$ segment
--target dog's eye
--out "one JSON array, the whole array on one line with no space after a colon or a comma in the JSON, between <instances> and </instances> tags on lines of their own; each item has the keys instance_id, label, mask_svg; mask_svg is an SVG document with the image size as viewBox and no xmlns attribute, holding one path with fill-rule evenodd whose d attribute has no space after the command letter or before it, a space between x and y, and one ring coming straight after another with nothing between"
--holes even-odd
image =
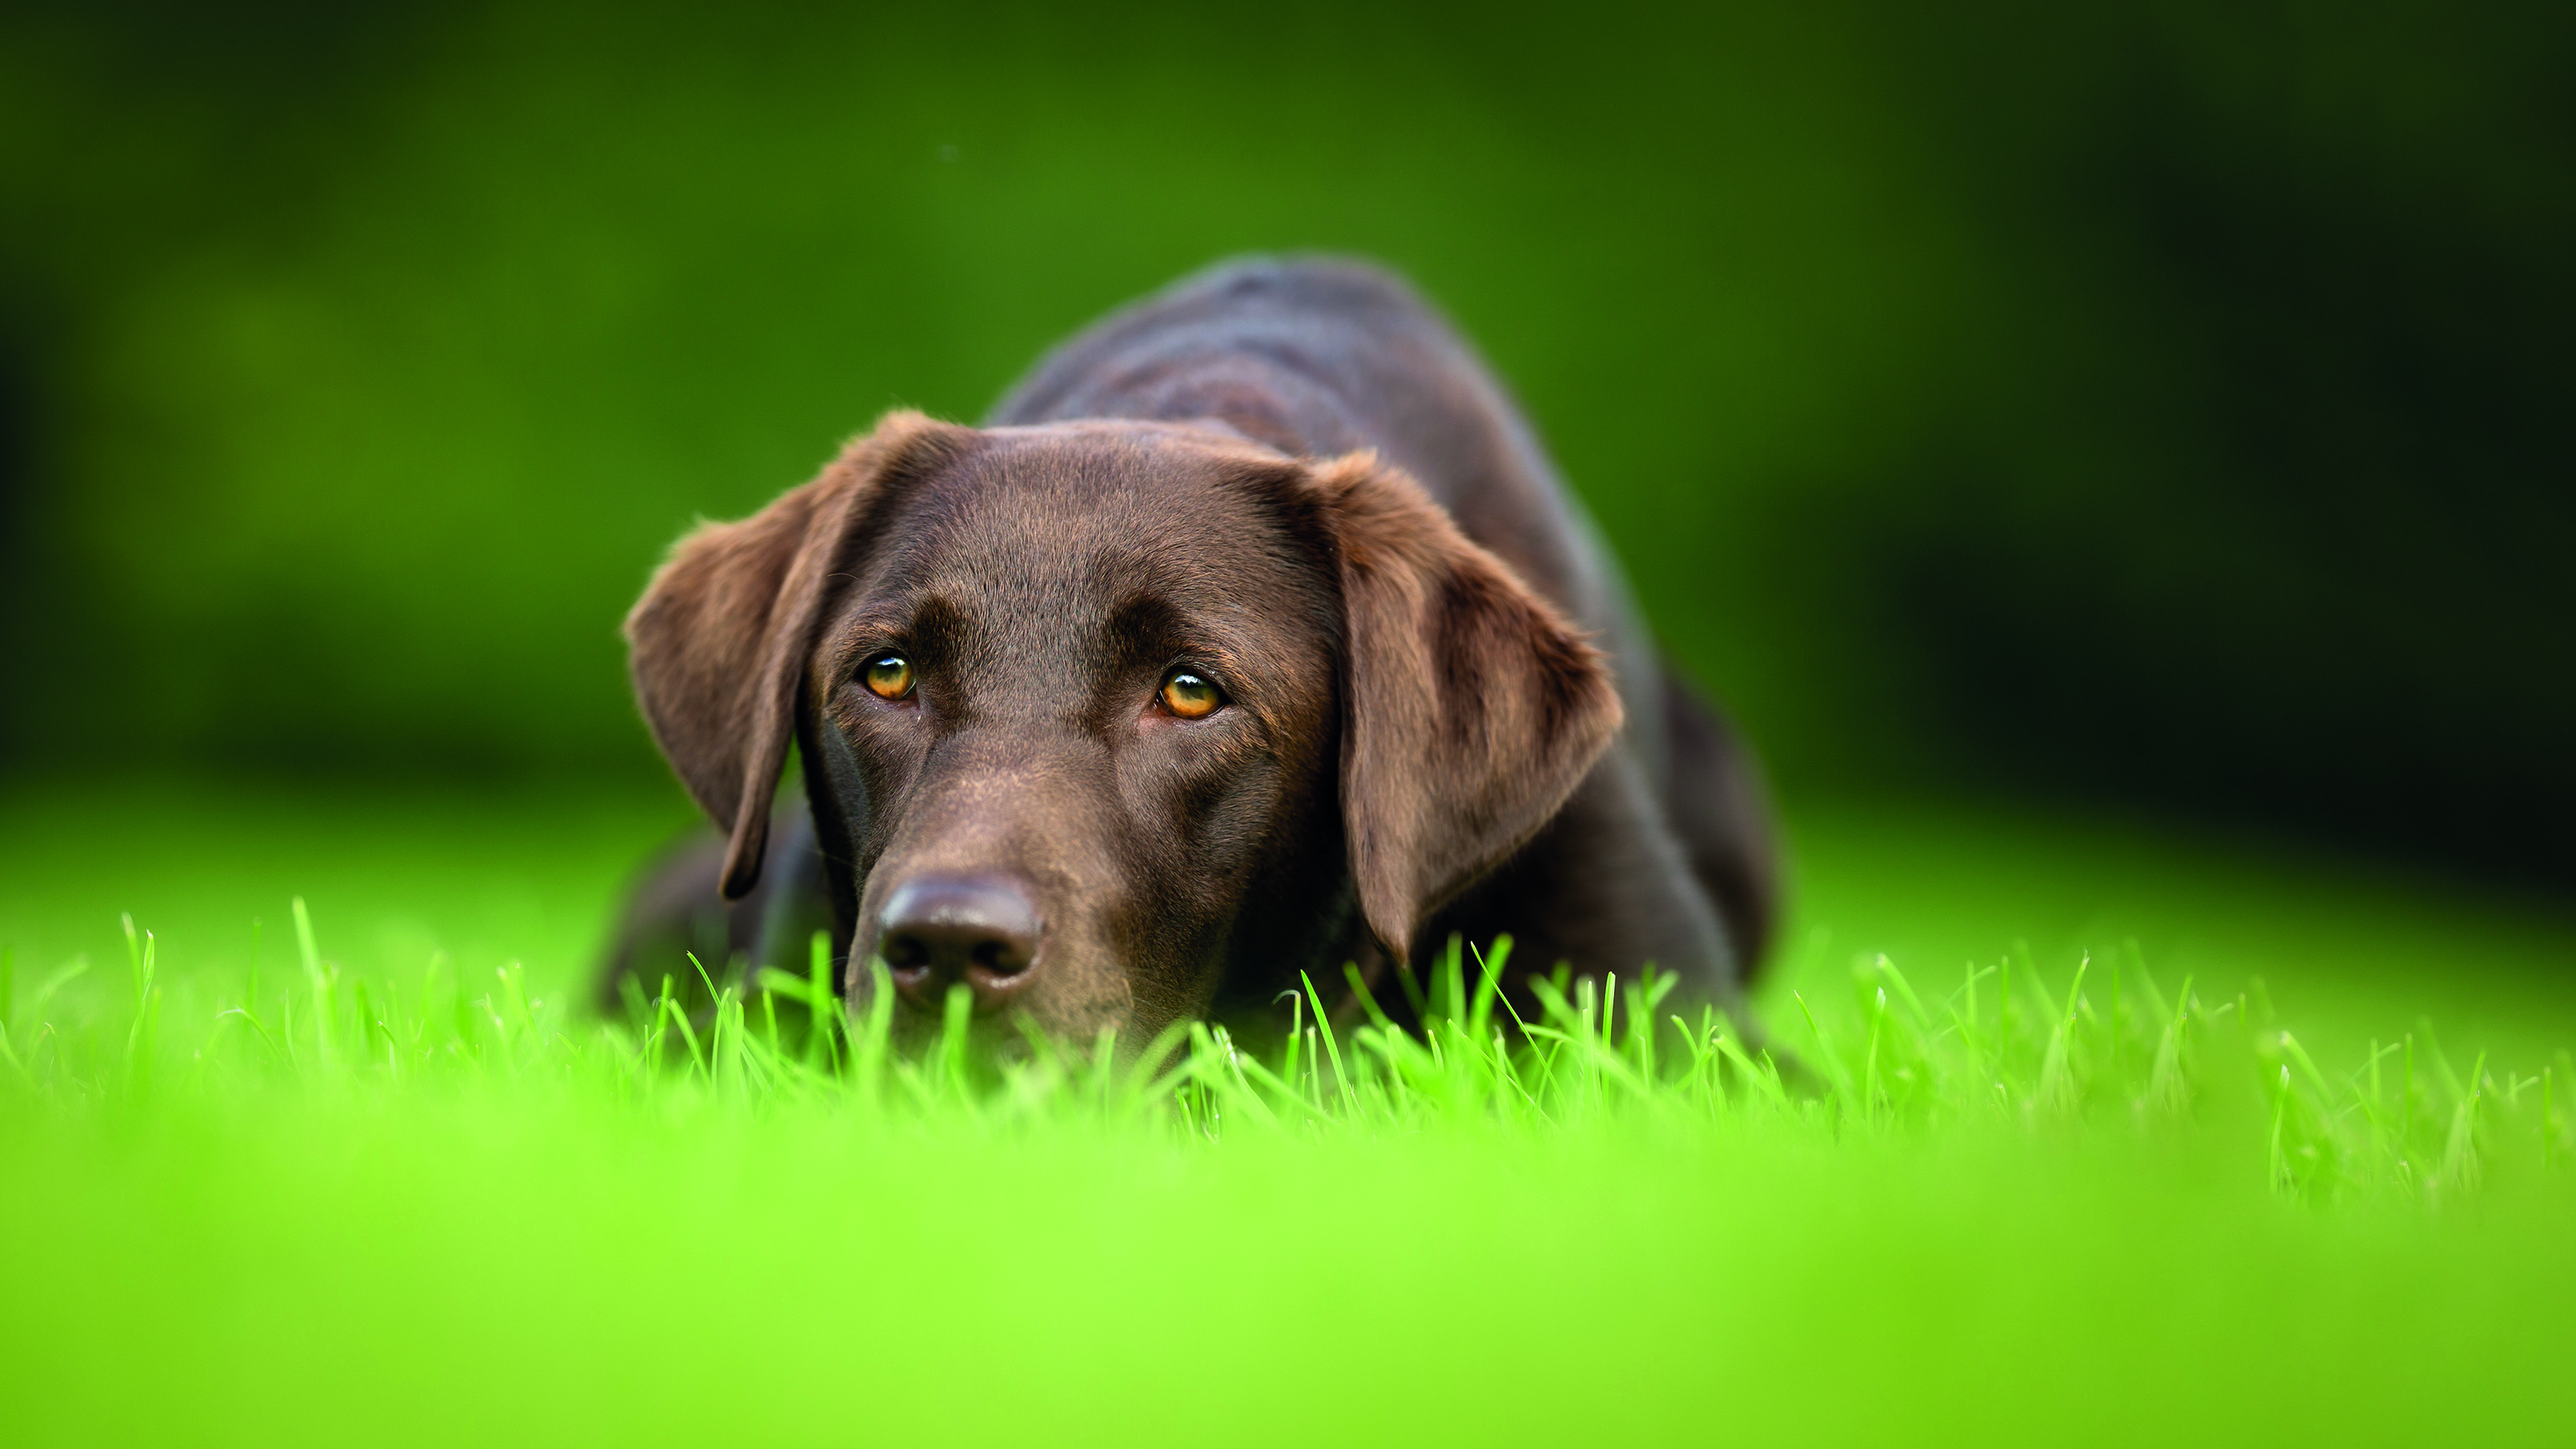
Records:
<instances>
[{"instance_id":1,"label":"dog's eye","mask_svg":"<svg viewBox=\"0 0 2576 1449\"><path fill-rule=\"evenodd\" d=\"M1189 669L1176 669L1166 676L1160 691L1161 702L1170 713L1185 720L1206 717L1226 701L1223 693L1212 681Z\"/></svg>"},{"instance_id":2,"label":"dog's eye","mask_svg":"<svg viewBox=\"0 0 2576 1449\"><path fill-rule=\"evenodd\" d=\"M863 675L866 686L879 697L889 700L900 700L912 694L915 684L913 668L907 659L897 654L878 658L869 664Z\"/></svg>"}]
</instances>

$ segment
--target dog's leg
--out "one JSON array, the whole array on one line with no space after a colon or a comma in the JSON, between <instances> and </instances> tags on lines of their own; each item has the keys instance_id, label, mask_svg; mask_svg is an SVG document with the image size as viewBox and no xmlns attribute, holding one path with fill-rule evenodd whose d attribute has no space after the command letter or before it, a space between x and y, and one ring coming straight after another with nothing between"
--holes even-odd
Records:
<instances>
[{"instance_id":1,"label":"dog's leg","mask_svg":"<svg viewBox=\"0 0 2576 1449\"><path fill-rule=\"evenodd\" d=\"M598 1009L614 1018L628 1014L631 993L650 1001L657 997L667 976L674 997L693 1013L707 1004L706 989L689 959L693 954L719 988L728 978L734 958L748 947L758 918L760 893L731 906L719 894L718 882L727 842L711 830L700 829L669 846L645 868L631 892L593 992Z\"/></svg>"},{"instance_id":2,"label":"dog's leg","mask_svg":"<svg viewBox=\"0 0 2576 1449\"><path fill-rule=\"evenodd\" d=\"M774 814L771 827L772 859L757 893L762 899L750 962L754 971L766 965L804 979L811 968L811 939L819 930L830 939L829 985L836 997L847 998L847 933L836 928L829 901L825 864L810 808L802 797L784 801Z\"/></svg>"},{"instance_id":3,"label":"dog's leg","mask_svg":"<svg viewBox=\"0 0 2576 1449\"><path fill-rule=\"evenodd\" d=\"M1545 976L1561 960L1582 976L1614 975L1632 987L1647 963L1680 981L1682 996L1675 1006L1715 1005L1744 1021L1739 971L1718 904L1697 880L1685 845L1669 827L1642 767L1622 749L1603 759L1561 812L1527 846L1434 919L1415 943L1416 956L1428 960L1454 931L1481 947L1503 932L1514 938L1508 987L1524 1012L1535 1003L1524 983L1529 975Z\"/></svg>"},{"instance_id":4,"label":"dog's leg","mask_svg":"<svg viewBox=\"0 0 2576 1449\"><path fill-rule=\"evenodd\" d=\"M1738 970L1748 986L1759 968L1777 920L1779 881L1767 793L1749 754L1727 722L1673 669L1666 665L1663 694L1669 773L1664 808L1667 820L1684 848L1691 870L1719 910L1734 949Z\"/></svg>"}]
</instances>

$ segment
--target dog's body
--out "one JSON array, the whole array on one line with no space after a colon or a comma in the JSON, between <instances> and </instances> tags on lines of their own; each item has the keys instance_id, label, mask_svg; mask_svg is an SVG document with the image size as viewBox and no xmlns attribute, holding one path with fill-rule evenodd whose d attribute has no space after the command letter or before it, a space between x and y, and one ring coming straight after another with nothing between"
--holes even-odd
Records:
<instances>
[{"instance_id":1,"label":"dog's body","mask_svg":"<svg viewBox=\"0 0 2576 1449\"><path fill-rule=\"evenodd\" d=\"M868 990L846 961L882 953L915 1016L963 984L989 1016L1021 1011L1076 1036L1114 1025L1132 1043L1182 1015L1258 1018L1303 970L1320 985L1448 938L1515 937L1514 966L1628 974L1652 961L1701 998L1734 1009L1773 920L1775 880L1767 820L1752 769L1722 725L1657 656L1610 560L1499 387L1445 324L1397 282L1349 264L1252 262L1216 269L1097 325L1047 358L976 431L896 414L813 483L758 516L687 540L629 620L639 694L666 754L732 840L673 856L639 894L612 973L662 974L675 939L755 961L798 966L810 933L828 930L846 994ZM805 802L772 814L767 801L792 733L804 760Z\"/></svg>"}]
</instances>

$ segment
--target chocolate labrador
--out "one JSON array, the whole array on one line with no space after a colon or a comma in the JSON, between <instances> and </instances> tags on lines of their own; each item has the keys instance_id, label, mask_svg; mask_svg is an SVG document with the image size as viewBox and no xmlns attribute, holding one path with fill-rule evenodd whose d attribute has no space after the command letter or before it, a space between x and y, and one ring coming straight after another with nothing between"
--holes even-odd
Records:
<instances>
[{"instance_id":1,"label":"chocolate labrador","mask_svg":"<svg viewBox=\"0 0 2576 1449\"><path fill-rule=\"evenodd\" d=\"M1774 917L1775 861L1757 774L1727 728L1657 654L1608 555L1501 387L1446 322L1395 278L1349 262L1257 261L1220 266L1100 322L1046 358L977 429L898 411L764 511L683 538L626 622L635 688L655 740L723 835L668 858L636 898L609 973L689 977L678 951L802 968L811 931L829 931L836 984L854 1010L874 988L850 960L884 959L903 1021L919 1028L961 984L991 1038L1022 1014L1060 1036L1140 1041L1181 1017L1264 1020L1303 971L1330 990L1354 961L1370 979L1447 941L1513 936L1512 968L1632 974L1651 961L1701 999L1734 1009ZM779 802L791 741L801 764L801 798Z\"/></svg>"}]
</instances>

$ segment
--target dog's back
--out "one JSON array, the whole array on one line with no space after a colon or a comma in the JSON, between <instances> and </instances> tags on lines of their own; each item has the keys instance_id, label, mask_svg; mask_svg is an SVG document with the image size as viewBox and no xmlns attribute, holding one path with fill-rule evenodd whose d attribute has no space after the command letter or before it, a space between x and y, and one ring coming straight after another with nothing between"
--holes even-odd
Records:
<instances>
[{"instance_id":1,"label":"dog's back","mask_svg":"<svg viewBox=\"0 0 2576 1449\"><path fill-rule=\"evenodd\" d=\"M1453 327L1403 281L1373 266L1335 259L1251 259L1219 264L1102 320L1056 349L994 407L989 426L1094 418L1213 420L1293 456L1324 457L1369 447L1410 472L1472 538L1593 635L1611 662L1628 721L1619 755L1651 814L1674 835L1693 876L1711 896L1740 972L1760 959L1776 909L1777 876L1764 791L1730 728L1661 660L1611 556L1500 383ZM1588 792L1590 811L1620 818L1632 811L1601 799L1616 782L1604 781Z\"/></svg>"},{"instance_id":2,"label":"dog's back","mask_svg":"<svg viewBox=\"0 0 2576 1449\"><path fill-rule=\"evenodd\" d=\"M1412 474L1474 540L1492 550L1573 619L1611 638L1633 616L1545 455L1491 373L1451 326L1405 283L1376 268L1341 260L1255 260L1221 264L1102 320L1053 352L995 407L987 423L1009 425L1091 418L1214 420L1293 456L1327 457L1368 447Z\"/></svg>"}]
</instances>

